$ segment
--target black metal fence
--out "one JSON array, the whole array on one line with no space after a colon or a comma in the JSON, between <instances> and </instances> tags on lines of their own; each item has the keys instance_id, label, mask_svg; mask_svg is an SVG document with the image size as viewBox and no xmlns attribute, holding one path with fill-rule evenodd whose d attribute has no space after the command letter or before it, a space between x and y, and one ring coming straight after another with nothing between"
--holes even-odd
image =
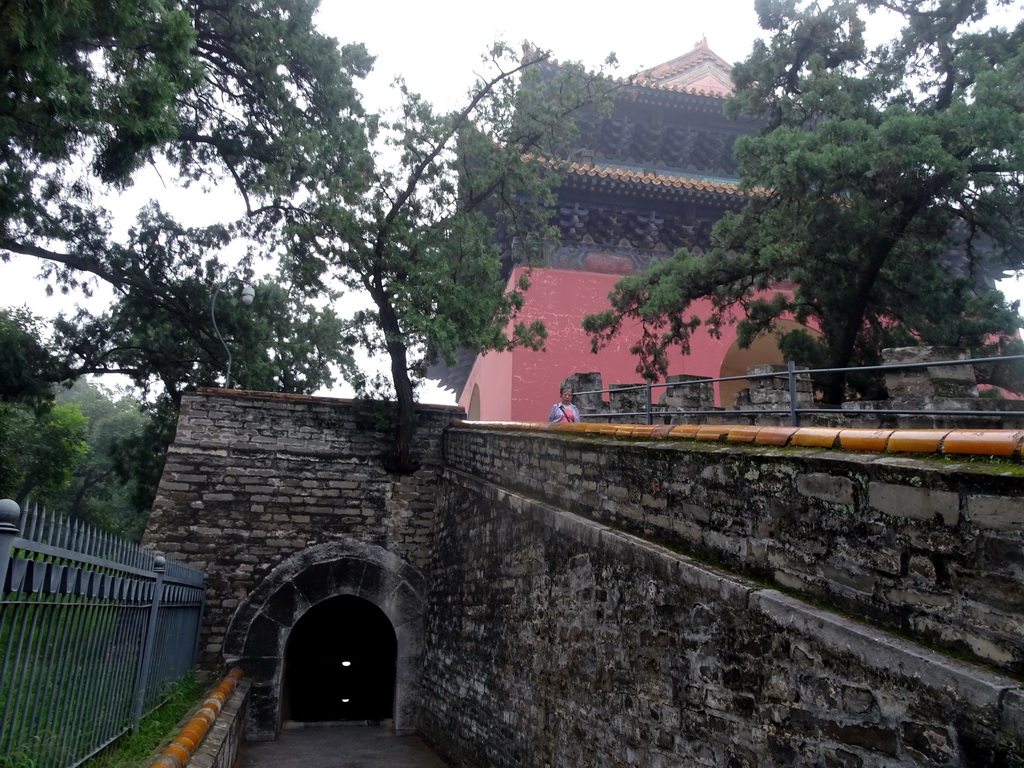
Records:
<instances>
[{"instance_id":1,"label":"black metal fence","mask_svg":"<svg viewBox=\"0 0 1024 768\"><path fill-rule=\"evenodd\" d=\"M170 685L194 667L205 596L205 574L109 534L38 511L22 511L14 501L0 499L0 729L0 766L30 765L39 768L69 768L80 764L137 724L143 715L162 703Z\"/></svg>"},{"instance_id":2,"label":"black metal fence","mask_svg":"<svg viewBox=\"0 0 1024 768\"><path fill-rule=\"evenodd\" d=\"M933 426L943 417L988 428L1008 424L1016 427L1024 425L1024 400L979 397L975 385L975 366L998 366L1024 362L1024 355L948 360L842 368L799 369L791 361L785 366L759 366L742 376L721 377L675 376L664 382L614 386L606 389L578 389L575 393L582 420L680 423L680 419L709 421L740 418L755 422L768 418L792 426L800 426L811 417L820 417L830 423L841 421L875 422L869 426L895 426L897 421L912 422L927 418L927 423L908 423L899 426ZM863 373L881 374L891 382L893 375L903 380L918 373L943 381L941 370L954 367L961 372L933 389L909 387L912 396L896 397L886 401L853 401L831 408L813 403L811 380L816 375ZM723 382L743 382L763 395L759 403L743 406L715 407L712 387ZM692 390L691 407L674 408L658 403L658 392ZM954 378L957 383L952 392L947 383Z\"/></svg>"}]
</instances>

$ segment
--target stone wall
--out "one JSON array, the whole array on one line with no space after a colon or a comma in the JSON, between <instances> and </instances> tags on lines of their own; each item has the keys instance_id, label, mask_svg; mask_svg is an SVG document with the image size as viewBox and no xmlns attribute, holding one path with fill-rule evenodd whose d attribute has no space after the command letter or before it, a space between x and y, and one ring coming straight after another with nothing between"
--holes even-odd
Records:
<instances>
[{"instance_id":1,"label":"stone wall","mask_svg":"<svg viewBox=\"0 0 1024 768\"><path fill-rule=\"evenodd\" d=\"M629 440L600 435L489 429L469 426L448 431L447 466L548 504L667 545L729 569L1018 675L1024 672L1024 470L1010 465L992 466L978 460L957 462L831 450L795 449L677 440Z\"/></svg>"},{"instance_id":2,"label":"stone wall","mask_svg":"<svg viewBox=\"0 0 1024 768\"><path fill-rule=\"evenodd\" d=\"M307 549L356 543L388 552L419 570L429 562L435 528L436 481L440 468L440 432L461 409L423 406L418 412L417 452L422 458L422 468L412 477L385 473L378 460L391 436L380 429L374 413L361 410L350 401L222 390L201 390L183 397L175 442L170 449L144 543L205 570L209 577L207 611L199 658L205 668L220 670L225 635L233 614L275 568Z\"/></svg>"},{"instance_id":3,"label":"stone wall","mask_svg":"<svg viewBox=\"0 0 1024 768\"><path fill-rule=\"evenodd\" d=\"M424 468L413 477L388 475L378 461L391 435L350 401L212 390L187 395L145 542L208 571L208 610L201 654L204 667L240 666L252 681L247 738L273 739L281 725L285 650L291 630L310 607L344 593L378 605L397 631L395 729L418 729L458 766L818 766L874 768L891 765L1011 766L1024 764L1024 696L1014 676L1024 671L1024 477L1019 464L994 465L980 456L951 463L904 456L668 439L672 428L576 425L495 425L453 422L456 409L423 407L417 439ZM975 433L974 447L996 446L1020 459L1021 433ZM988 672L872 626L887 627L1002 669ZM807 439L843 443L834 430L804 430ZM842 618L825 606L861 616L870 624Z\"/></svg>"},{"instance_id":4,"label":"stone wall","mask_svg":"<svg viewBox=\"0 0 1024 768\"><path fill-rule=\"evenodd\" d=\"M562 766L670 768L674 766L880 768L884 766L1019 766L1024 728L1024 698L1015 681L945 657L637 538L480 478L499 453L520 452L525 470L549 496L556 486L579 484L583 461L593 458L608 472L611 463L570 440L528 437L538 448L485 435L501 449L490 451L458 430L450 440L461 468L446 472L427 632L429 640L423 679L425 701L420 730L456 766ZM486 451L470 461L469 446ZM529 460L543 453L544 468Z\"/></svg>"}]
</instances>

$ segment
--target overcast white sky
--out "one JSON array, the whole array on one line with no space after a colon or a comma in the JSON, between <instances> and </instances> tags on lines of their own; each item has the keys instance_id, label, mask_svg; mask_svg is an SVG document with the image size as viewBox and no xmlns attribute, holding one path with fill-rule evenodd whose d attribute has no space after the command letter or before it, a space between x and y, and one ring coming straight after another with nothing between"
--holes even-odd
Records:
<instances>
[{"instance_id":1,"label":"overcast white sky","mask_svg":"<svg viewBox=\"0 0 1024 768\"><path fill-rule=\"evenodd\" d=\"M643 3L568 3L537 0L490 4L463 0L391 0L362 4L349 0L322 0L318 26L341 43L362 42L377 59L374 72L361 88L367 109L379 110L397 104L389 85L397 74L403 74L411 88L439 107L455 108L472 82L482 54L496 38L517 45L525 39L552 52L559 61L578 60L596 69L611 52L617 54L619 75L625 76L674 58L691 49L705 36L711 49L731 64L745 58L754 39L761 34L751 0L719 0L710 4L688 0L648 0ZM164 206L195 224L240 216L240 203L224 196L202 196L194 189L187 192L167 187L154 173L147 174L128 196L133 204L152 197ZM1 267L0 306L29 305L36 314L50 316L70 306L66 298L46 298L42 285L31 278L37 271L33 259L21 258ZM424 402L453 403L450 393L430 387L420 395ZM1024 287L1003 284L1004 292L1015 297L1024 296ZM329 394L348 396L343 388Z\"/></svg>"},{"instance_id":2,"label":"overcast white sky","mask_svg":"<svg viewBox=\"0 0 1024 768\"><path fill-rule=\"evenodd\" d=\"M344 43L362 41L376 58L378 74L369 85L372 91L389 83L396 73L403 73L410 85L434 103L454 106L472 82L470 75L485 50L498 38L514 45L526 40L553 52L557 60L577 60L597 68L612 51L617 55L623 76L665 62L689 50L705 36L714 51L731 63L746 57L753 39L760 33L751 0L722 0L710 4L691 0L648 0L643 3L574 3L533 0L491 4L458 0L436 0L430 3L395 0L384 3L354 4L337 0L324 0L318 19L321 29Z\"/></svg>"}]
</instances>

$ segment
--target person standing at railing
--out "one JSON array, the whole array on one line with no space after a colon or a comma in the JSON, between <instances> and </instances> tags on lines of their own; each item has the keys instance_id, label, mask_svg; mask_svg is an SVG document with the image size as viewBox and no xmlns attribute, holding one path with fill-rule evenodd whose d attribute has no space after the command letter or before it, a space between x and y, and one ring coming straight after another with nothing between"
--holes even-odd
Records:
<instances>
[{"instance_id":1,"label":"person standing at railing","mask_svg":"<svg viewBox=\"0 0 1024 768\"><path fill-rule=\"evenodd\" d=\"M566 388L560 389L560 401L553 405L549 413L548 422L577 422L581 421L579 410L576 405L572 403L573 395L573 390Z\"/></svg>"}]
</instances>

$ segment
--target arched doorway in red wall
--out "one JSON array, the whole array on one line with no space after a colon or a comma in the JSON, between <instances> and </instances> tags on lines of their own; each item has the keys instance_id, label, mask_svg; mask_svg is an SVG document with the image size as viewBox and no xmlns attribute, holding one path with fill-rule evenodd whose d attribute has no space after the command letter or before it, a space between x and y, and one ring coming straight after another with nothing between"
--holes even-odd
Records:
<instances>
[{"instance_id":1,"label":"arched doorway in red wall","mask_svg":"<svg viewBox=\"0 0 1024 768\"><path fill-rule=\"evenodd\" d=\"M819 336L817 332L791 320L781 319L776 322L776 330L771 332L761 332L748 348L741 348L737 341L732 344L723 359L718 376L724 378L745 375L750 367L761 365L785 365L785 360L777 345L777 335L780 330L784 332L796 329L802 329ZM730 407L735 405L735 397L743 389L749 386L748 380L736 380L719 383L719 406Z\"/></svg>"}]
</instances>

